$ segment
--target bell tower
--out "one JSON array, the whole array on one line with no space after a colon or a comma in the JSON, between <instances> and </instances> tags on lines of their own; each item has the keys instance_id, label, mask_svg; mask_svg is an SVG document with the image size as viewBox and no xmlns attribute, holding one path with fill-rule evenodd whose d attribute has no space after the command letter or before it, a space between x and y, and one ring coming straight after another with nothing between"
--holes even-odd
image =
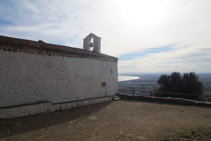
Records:
<instances>
[{"instance_id":1,"label":"bell tower","mask_svg":"<svg viewBox=\"0 0 211 141\"><path fill-rule=\"evenodd\" d=\"M89 34L89 35L84 38L83 45L83 49L90 51L92 51L100 53L101 49L101 38L92 33Z\"/></svg>"}]
</instances>

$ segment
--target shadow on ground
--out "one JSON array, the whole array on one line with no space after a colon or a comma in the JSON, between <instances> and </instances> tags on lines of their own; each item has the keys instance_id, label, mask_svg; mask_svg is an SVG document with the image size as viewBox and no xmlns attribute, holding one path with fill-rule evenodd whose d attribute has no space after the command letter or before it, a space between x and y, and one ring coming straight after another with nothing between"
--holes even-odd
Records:
<instances>
[{"instance_id":1,"label":"shadow on ground","mask_svg":"<svg viewBox=\"0 0 211 141\"><path fill-rule=\"evenodd\" d=\"M45 113L31 116L23 117L8 119L0 119L0 138L2 138L13 135L27 132L44 128L51 126L57 125L63 123L76 119L80 117L87 116L102 109L111 103L111 100L110 102L106 102L82 107L61 111L50 113Z\"/></svg>"}]
</instances>

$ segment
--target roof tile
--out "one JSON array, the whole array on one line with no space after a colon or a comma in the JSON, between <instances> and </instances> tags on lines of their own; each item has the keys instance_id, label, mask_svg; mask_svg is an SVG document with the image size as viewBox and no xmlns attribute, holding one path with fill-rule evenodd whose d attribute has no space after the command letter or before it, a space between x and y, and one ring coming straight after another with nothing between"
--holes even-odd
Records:
<instances>
[{"instance_id":1,"label":"roof tile","mask_svg":"<svg viewBox=\"0 0 211 141\"><path fill-rule=\"evenodd\" d=\"M12 51L29 52L33 52L39 54L42 52L42 54L44 54L49 55L49 51L52 55L56 55L70 57L91 58L109 61L117 61L117 58L107 55L104 54L91 51L89 51L82 49L65 46L52 44L46 43L42 41L34 41L23 39L14 38L10 37L2 36L0 34L0 49L10 51L10 50Z\"/></svg>"}]
</instances>

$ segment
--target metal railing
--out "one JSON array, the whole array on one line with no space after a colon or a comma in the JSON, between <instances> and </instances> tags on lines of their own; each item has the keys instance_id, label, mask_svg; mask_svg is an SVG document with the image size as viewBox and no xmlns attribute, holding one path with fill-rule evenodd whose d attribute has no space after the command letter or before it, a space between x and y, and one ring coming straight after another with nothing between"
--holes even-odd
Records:
<instances>
[{"instance_id":1,"label":"metal railing","mask_svg":"<svg viewBox=\"0 0 211 141\"><path fill-rule=\"evenodd\" d=\"M181 93L164 92L148 91L144 90L128 89L119 89L118 92L121 93L130 95L134 95L149 96L165 97L178 97L190 99L193 98L200 100L207 101L211 101L211 93L210 95L200 94L199 95L197 94Z\"/></svg>"},{"instance_id":2,"label":"metal railing","mask_svg":"<svg viewBox=\"0 0 211 141\"><path fill-rule=\"evenodd\" d=\"M136 90L138 89L134 90L136 89L119 89L118 91L119 93L130 94L134 95L138 94L136 95L150 96L152 93L152 91L140 90Z\"/></svg>"}]
</instances>

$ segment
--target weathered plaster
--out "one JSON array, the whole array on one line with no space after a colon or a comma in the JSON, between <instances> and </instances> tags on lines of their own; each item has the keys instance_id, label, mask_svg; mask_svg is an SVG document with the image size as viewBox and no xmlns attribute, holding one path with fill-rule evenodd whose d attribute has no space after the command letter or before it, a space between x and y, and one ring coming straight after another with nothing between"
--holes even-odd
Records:
<instances>
[{"instance_id":1,"label":"weathered plaster","mask_svg":"<svg viewBox=\"0 0 211 141\"><path fill-rule=\"evenodd\" d=\"M97 59L89 57L88 58L64 56L50 56L46 54L40 54L40 55L32 53L16 52L5 50L0 50L0 118L24 116L32 114L40 113L44 112L60 110L73 107L71 104L65 108L61 108L62 105L58 103L71 103L74 101L83 101L87 99L93 99L98 97L102 97L113 96L117 91L117 62L101 59ZM4 109L4 107L9 107L15 105L24 105L24 104L40 102L41 101L49 101L46 103L42 103L33 105L25 106L20 106L16 108L8 108ZM102 82L106 82L106 86L102 87ZM102 99L99 101L105 101L109 99ZM86 105L84 102L80 105ZM98 102L97 98L94 103ZM58 108L58 104L60 105Z\"/></svg>"}]
</instances>

